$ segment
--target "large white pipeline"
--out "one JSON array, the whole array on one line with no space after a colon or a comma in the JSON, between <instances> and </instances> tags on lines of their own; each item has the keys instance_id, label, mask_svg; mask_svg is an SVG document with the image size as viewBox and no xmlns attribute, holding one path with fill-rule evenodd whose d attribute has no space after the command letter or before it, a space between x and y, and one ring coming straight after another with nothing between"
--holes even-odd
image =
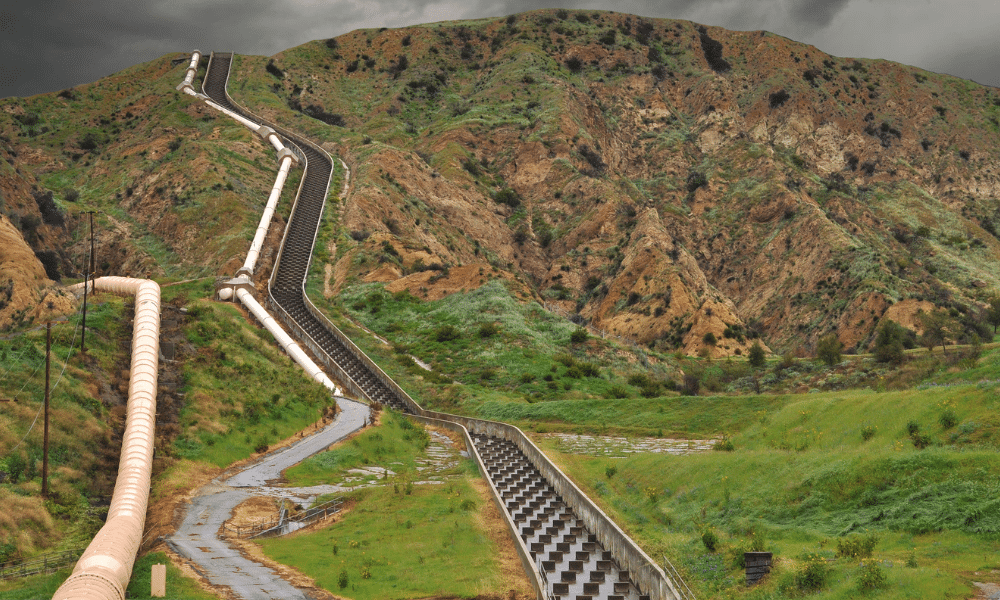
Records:
<instances>
[{"instance_id":1,"label":"large white pipeline","mask_svg":"<svg viewBox=\"0 0 1000 600\"><path fill-rule=\"evenodd\" d=\"M124 600L134 561L141 543L149 492L154 446L160 322L160 286L151 280L116 277L101 277L91 282L93 289L135 296L135 312L133 330L132 355L125 428L116 483L106 522L77 562L72 574L55 593L52 600Z\"/></svg>"},{"instance_id":2,"label":"large white pipeline","mask_svg":"<svg viewBox=\"0 0 1000 600\"><path fill-rule=\"evenodd\" d=\"M198 94L193 87L193 79L197 71L197 66L202 55L199 50L195 50L192 55L192 57L186 72L184 80L178 85L176 89L190 95L198 96Z\"/></svg>"},{"instance_id":3,"label":"large white pipeline","mask_svg":"<svg viewBox=\"0 0 1000 600\"><path fill-rule=\"evenodd\" d=\"M303 367L311 377L338 395L343 393L325 373L322 369L317 366L301 348L281 327L277 322L253 296L246 288L236 288L236 295L239 299L275 338L293 360Z\"/></svg>"},{"instance_id":4,"label":"large white pipeline","mask_svg":"<svg viewBox=\"0 0 1000 600\"><path fill-rule=\"evenodd\" d=\"M205 99L206 104L233 118L255 132L270 143L278 153L280 167L243 266L236 274L251 278L290 168L297 161L295 156L290 149L284 146L274 129L254 122L225 108L210 100ZM342 395L342 391L302 349L253 296L247 288L235 286L220 290L220 297L225 300L235 297L259 320L291 358L297 363L314 379L332 391L336 395Z\"/></svg>"}]
</instances>

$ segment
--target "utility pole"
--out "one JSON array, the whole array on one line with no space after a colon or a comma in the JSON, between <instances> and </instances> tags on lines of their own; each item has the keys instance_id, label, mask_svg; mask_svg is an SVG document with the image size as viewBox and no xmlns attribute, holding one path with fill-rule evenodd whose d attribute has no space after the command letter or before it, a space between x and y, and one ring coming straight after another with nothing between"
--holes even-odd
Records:
<instances>
[{"instance_id":1,"label":"utility pole","mask_svg":"<svg viewBox=\"0 0 1000 600\"><path fill-rule=\"evenodd\" d=\"M89 283L89 279L95 271L94 264L95 260L94 253L93 218L94 211L88 211L90 219L90 234L91 242L90 255L85 275L84 301L82 323L81 354L86 354L85 342L86 330L87 300Z\"/></svg>"},{"instance_id":2,"label":"utility pole","mask_svg":"<svg viewBox=\"0 0 1000 600\"><path fill-rule=\"evenodd\" d=\"M42 481L42 497L48 498L48 450L49 428L49 403L50 395L49 391L50 379L50 359L51 337L51 321L46 324L46 368L45 372L44 417L43 454Z\"/></svg>"}]
</instances>

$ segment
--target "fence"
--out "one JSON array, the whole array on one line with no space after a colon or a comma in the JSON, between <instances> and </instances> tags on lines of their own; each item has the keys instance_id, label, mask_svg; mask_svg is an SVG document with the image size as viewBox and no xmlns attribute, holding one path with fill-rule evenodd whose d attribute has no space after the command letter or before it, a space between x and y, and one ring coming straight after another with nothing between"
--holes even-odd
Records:
<instances>
[{"instance_id":1,"label":"fence","mask_svg":"<svg viewBox=\"0 0 1000 600\"><path fill-rule=\"evenodd\" d=\"M326 519L331 515L341 511L343 503L343 498L336 498L289 517L285 516L290 512L286 509L284 499L277 517L245 526L232 526L226 525L225 529L240 538L261 538L278 536L298 529L317 520Z\"/></svg>"},{"instance_id":2,"label":"fence","mask_svg":"<svg viewBox=\"0 0 1000 600\"><path fill-rule=\"evenodd\" d=\"M13 561L0 565L0 579L15 578L50 573L65 567L74 565L85 548L79 547L73 549L45 554L22 561Z\"/></svg>"}]
</instances>

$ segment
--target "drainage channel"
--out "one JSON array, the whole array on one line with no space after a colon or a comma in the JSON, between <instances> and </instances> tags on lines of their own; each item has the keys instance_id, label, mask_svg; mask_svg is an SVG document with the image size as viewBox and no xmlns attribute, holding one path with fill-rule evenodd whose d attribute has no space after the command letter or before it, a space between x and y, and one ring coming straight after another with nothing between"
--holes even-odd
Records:
<instances>
[{"instance_id":1,"label":"drainage channel","mask_svg":"<svg viewBox=\"0 0 1000 600\"><path fill-rule=\"evenodd\" d=\"M642 594L631 578L571 508L565 505L552 486L514 443L495 437L473 433L474 448L487 466L489 478L503 501L503 507L515 523L545 585L542 595L550 600L650 600L650 596ZM311 142L281 129L280 135L304 155L307 163L299 194L289 223L270 290L272 299L294 322L298 329L293 335L306 336L350 378L367 398L412 414L426 413L397 386L386 384L375 372L376 368L363 361L331 332L329 323L322 323L307 306L303 287L332 172L332 161ZM264 122L231 102L225 90L232 59L232 54L213 53L203 87L204 93L223 106L252 120L279 130L277 125ZM659 593L663 600L675 596L668 591ZM455 420L453 416L434 413L440 418Z\"/></svg>"}]
</instances>

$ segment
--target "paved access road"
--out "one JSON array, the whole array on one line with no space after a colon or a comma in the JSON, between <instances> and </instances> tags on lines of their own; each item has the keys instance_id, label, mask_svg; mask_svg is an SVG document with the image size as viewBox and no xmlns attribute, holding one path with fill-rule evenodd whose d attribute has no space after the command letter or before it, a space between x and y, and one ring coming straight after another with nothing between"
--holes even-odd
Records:
<instances>
[{"instance_id":1,"label":"paved access road","mask_svg":"<svg viewBox=\"0 0 1000 600\"><path fill-rule=\"evenodd\" d=\"M224 481L215 480L199 489L188 507L182 523L168 541L175 551L194 562L212 584L231 588L237 596L246 600L268 600L276 597L285 600L307 600L307 595L282 579L271 569L245 558L218 536L224 522L230 518L235 507L250 497L263 495L288 497L294 495L304 498L327 492L328 485L314 488L287 488L269 487L266 483L280 477L282 471L321 451L362 427L369 417L369 407L358 402L337 397L338 405L341 409L334 422L318 432L264 458Z\"/></svg>"}]
</instances>

